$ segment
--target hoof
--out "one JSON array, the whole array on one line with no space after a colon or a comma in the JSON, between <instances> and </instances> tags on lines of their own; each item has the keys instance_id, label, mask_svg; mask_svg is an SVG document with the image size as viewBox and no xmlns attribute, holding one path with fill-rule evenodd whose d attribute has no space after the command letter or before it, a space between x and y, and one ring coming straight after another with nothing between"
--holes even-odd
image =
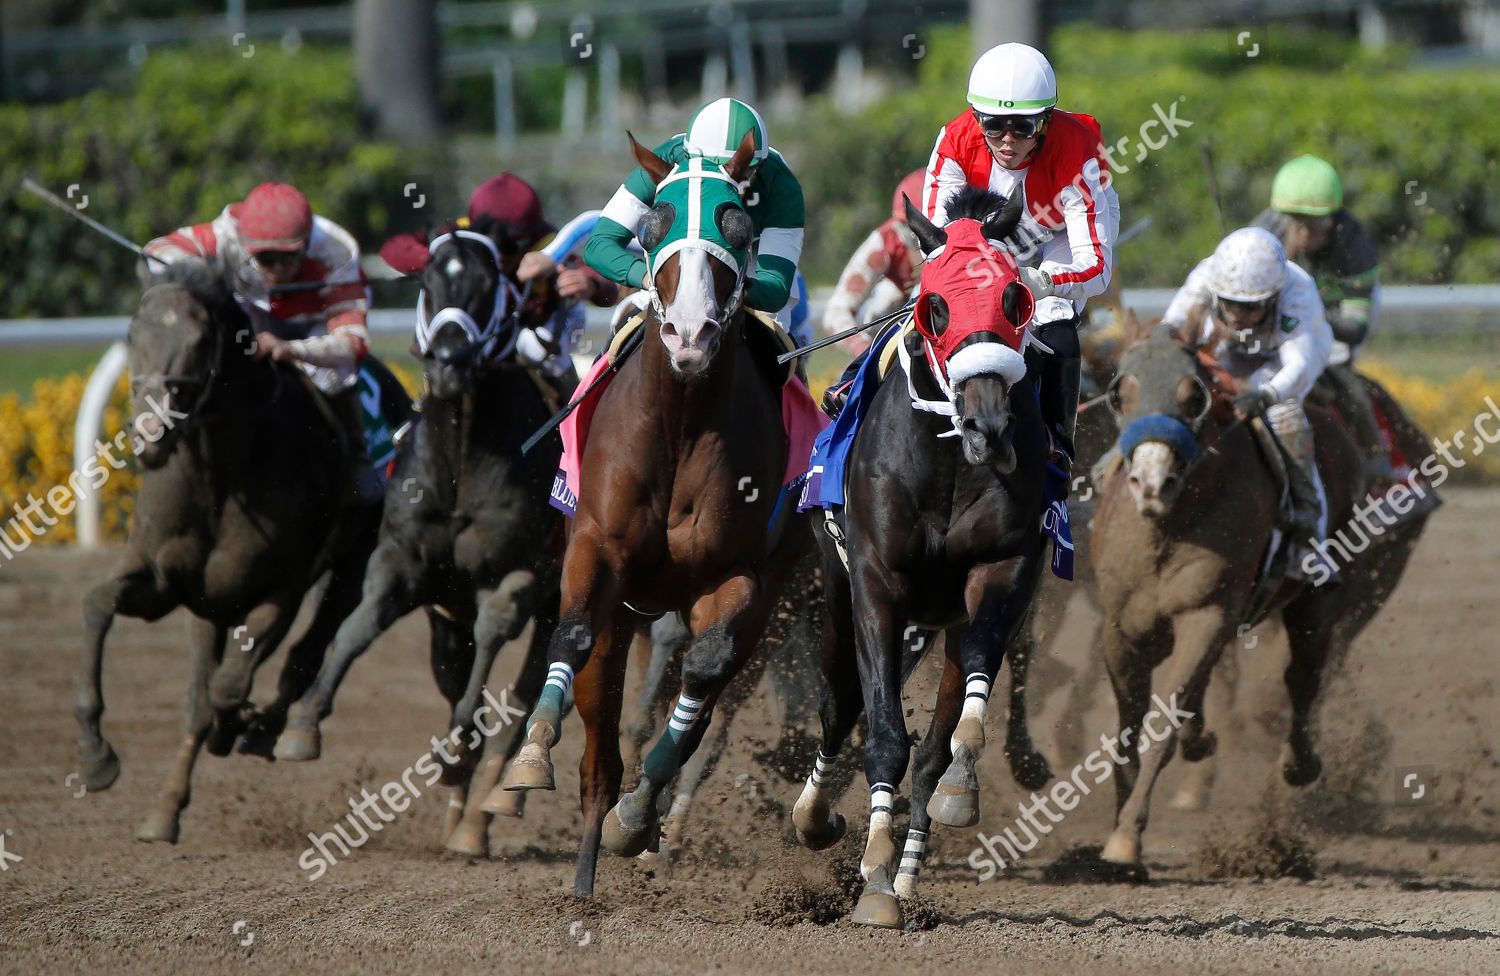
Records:
<instances>
[{"instance_id":1,"label":"hoof","mask_svg":"<svg viewBox=\"0 0 1500 976\"><path fill-rule=\"evenodd\" d=\"M840 841L846 833L847 823L844 817L840 814L833 812L830 819L824 821L817 826L806 830L798 826L794 816L793 825L798 840L804 847L815 851L827 849Z\"/></svg>"},{"instance_id":2,"label":"hoof","mask_svg":"<svg viewBox=\"0 0 1500 976\"><path fill-rule=\"evenodd\" d=\"M1316 781L1320 777L1322 769L1321 759L1314 753L1310 753L1300 762L1295 759L1284 761L1282 771L1285 782L1291 786L1298 787L1306 786Z\"/></svg>"},{"instance_id":3,"label":"hoof","mask_svg":"<svg viewBox=\"0 0 1500 976\"><path fill-rule=\"evenodd\" d=\"M928 802L926 809L929 816L938 823L953 827L967 827L976 824L979 819L979 784L974 769L976 757L967 745L960 744L953 756L952 762L941 778Z\"/></svg>"},{"instance_id":4,"label":"hoof","mask_svg":"<svg viewBox=\"0 0 1500 976\"><path fill-rule=\"evenodd\" d=\"M106 741L102 741L100 749L93 754L81 756L82 774L85 786L90 791L100 791L108 789L118 778L120 771L120 762L111 745Z\"/></svg>"},{"instance_id":5,"label":"hoof","mask_svg":"<svg viewBox=\"0 0 1500 976\"><path fill-rule=\"evenodd\" d=\"M288 727L284 729L277 741L273 753L275 758L286 761L296 762L317 760L321 754L321 735L317 727L306 729Z\"/></svg>"},{"instance_id":6,"label":"hoof","mask_svg":"<svg viewBox=\"0 0 1500 976\"><path fill-rule=\"evenodd\" d=\"M526 793L522 791L508 790L502 786L495 786L486 796L479 807L483 812L497 816L519 819L523 818L526 799Z\"/></svg>"},{"instance_id":7,"label":"hoof","mask_svg":"<svg viewBox=\"0 0 1500 976\"><path fill-rule=\"evenodd\" d=\"M1032 749L1008 755L1013 779L1025 789L1034 791L1040 789L1050 781L1053 775L1048 760L1040 751Z\"/></svg>"},{"instance_id":8,"label":"hoof","mask_svg":"<svg viewBox=\"0 0 1500 976\"><path fill-rule=\"evenodd\" d=\"M502 788L509 791L538 789L555 790L553 765L550 758L551 727L539 721L528 734L528 740L517 753L506 770L501 783Z\"/></svg>"},{"instance_id":9,"label":"hoof","mask_svg":"<svg viewBox=\"0 0 1500 976\"><path fill-rule=\"evenodd\" d=\"M177 815L153 814L143 823L136 833L135 839L142 842L176 844L179 836L179 824Z\"/></svg>"},{"instance_id":10,"label":"hoof","mask_svg":"<svg viewBox=\"0 0 1500 976\"><path fill-rule=\"evenodd\" d=\"M902 919L900 904L893 887L887 879L889 874L882 868L875 871L865 885L851 918L856 924L886 928L902 928Z\"/></svg>"},{"instance_id":11,"label":"hoof","mask_svg":"<svg viewBox=\"0 0 1500 976\"><path fill-rule=\"evenodd\" d=\"M1204 810L1207 806L1207 797L1202 791L1184 788L1180 790L1169 800L1168 805L1170 809L1188 812L1196 812Z\"/></svg>"},{"instance_id":12,"label":"hoof","mask_svg":"<svg viewBox=\"0 0 1500 976\"><path fill-rule=\"evenodd\" d=\"M1121 837L1117 834L1112 834L1102 850L1101 859L1112 864L1130 866L1140 866L1140 841Z\"/></svg>"},{"instance_id":13,"label":"hoof","mask_svg":"<svg viewBox=\"0 0 1500 976\"><path fill-rule=\"evenodd\" d=\"M462 820L448 836L444 845L446 851L468 857L488 857L488 846L487 831L483 825L472 825Z\"/></svg>"},{"instance_id":14,"label":"hoof","mask_svg":"<svg viewBox=\"0 0 1500 976\"><path fill-rule=\"evenodd\" d=\"M659 824L654 805L637 799L634 792L622 798L607 814L602 826L601 843L610 852L623 857L635 857L654 845L659 837Z\"/></svg>"},{"instance_id":15,"label":"hoof","mask_svg":"<svg viewBox=\"0 0 1500 976\"><path fill-rule=\"evenodd\" d=\"M1217 737L1214 732L1208 731L1191 740L1185 739L1181 742L1182 758L1187 762L1200 762L1214 755L1217 747Z\"/></svg>"},{"instance_id":16,"label":"hoof","mask_svg":"<svg viewBox=\"0 0 1500 976\"><path fill-rule=\"evenodd\" d=\"M257 756L273 762L276 758L275 749L280 732L269 723L255 722L240 738L236 751L242 755Z\"/></svg>"}]
</instances>

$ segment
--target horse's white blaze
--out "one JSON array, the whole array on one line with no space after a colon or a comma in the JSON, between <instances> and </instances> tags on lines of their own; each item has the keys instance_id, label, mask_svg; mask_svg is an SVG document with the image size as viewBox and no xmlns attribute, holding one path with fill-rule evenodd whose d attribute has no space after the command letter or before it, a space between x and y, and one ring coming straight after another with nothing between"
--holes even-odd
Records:
<instances>
[{"instance_id":1,"label":"horse's white blaze","mask_svg":"<svg viewBox=\"0 0 1500 976\"><path fill-rule=\"evenodd\" d=\"M689 247L679 251L677 288L670 304L666 305L664 311L676 334L676 341L667 338L668 347L674 358L681 359L681 353L698 347L705 322L716 321L720 318L720 306L715 291L714 280L708 254L700 249ZM707 349L699 349L700 354Z\"/></svg>"},{"instance_id":2,"label":"horse's white blaze","mask_svg":"<svg viewBox=\"0 0 1500 976\"><path fill-rule=\"evenodd\" d=\"M451 279L455 279L462 275L464 268L464 264L461 258L455 255L449 259L445 266L445 275Z\"/></svg>"},{"instance_id":3,"label":"horse's white blaze","mask_svg":"<svg viewBox=\"0 0 1500 976\"><path fill-rule=\"evenodd\" d=\"M1167 480L1172 473L1174 464L1174 453L1170 446L1160 442L1148 441L1136 447L1129 460L1129 487L1138 511L1147 514L1158 514L1164 510L1164 492Z\"/></svg>"}]
</instances>

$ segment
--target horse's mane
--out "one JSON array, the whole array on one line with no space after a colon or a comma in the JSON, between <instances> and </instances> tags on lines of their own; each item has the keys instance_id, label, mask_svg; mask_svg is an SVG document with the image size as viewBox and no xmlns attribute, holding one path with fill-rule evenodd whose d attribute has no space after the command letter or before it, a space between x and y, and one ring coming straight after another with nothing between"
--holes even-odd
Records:
<instances>
[{"instance_id":1,"label":"horse's mane","mask_svg":"<svg viewBox=\"0 0 1500 976\"><path fill-rule=\"evenodd\" d=\"M184 290L207 309L215 319L222 320L242 313L234 299L234 293L223 262L216 259L212 261L185 261L175 262L153 275L153 287L159 285L174 285Z\"/></svg>"},{"instance_id":2,"label":"horse's mane","mask_svg":"<svg viewBox=\"0 0 1500 976\"><path fill-rule=\"evenodd\" d=\"M1001 194L984 188L966 184L946 198L946 211L950 221L963 218L970 218L983 222L988 218L1000 212L1008 202L1008 198Z\"/></svg>"}]
</instances>

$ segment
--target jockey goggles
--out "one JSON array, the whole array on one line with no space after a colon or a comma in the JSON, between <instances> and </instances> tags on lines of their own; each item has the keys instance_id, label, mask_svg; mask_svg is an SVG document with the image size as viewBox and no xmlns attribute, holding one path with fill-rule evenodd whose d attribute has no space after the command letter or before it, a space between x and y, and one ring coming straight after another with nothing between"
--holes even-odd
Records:
<instances>
[{"instance_id":1,"label":"jockey goggles","mask_svg":"<svg viewBox=\"0 0 1500 976\"><path fill-rule=\"evenodd\" d=\"M1008 128L1017 138L1026 139L1037 137L1045 132L1050 115L1050 111L1032 115L989 115L981 113L976 108L972 113L986 136L1001 136Z\"/></svg>"}]
</instances>

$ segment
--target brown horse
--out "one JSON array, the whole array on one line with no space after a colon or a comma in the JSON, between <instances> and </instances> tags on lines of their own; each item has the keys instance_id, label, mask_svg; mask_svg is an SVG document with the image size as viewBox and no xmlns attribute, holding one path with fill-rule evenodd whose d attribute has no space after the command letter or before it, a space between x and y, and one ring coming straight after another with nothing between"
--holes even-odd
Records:
<instances>
[{"instance_id":1,"label":"brown horse","mask_svg":"<svg viewBox=\"0 0 1500 976\"><path fill-rule=\"evenodd\" d=\"M1225 645L1252 616L1251 598L1278 523L1279 484L1260 452L1249 424L1234 417L1222 378L1163 331L1125 352L1110 398L1123 428L1124 465L1105 482L1092 538L1102 617L1105 661L1116 693L1124 757L1116 755L1117 823L1103 851L1104 861L1123 866L1126 876L1143 877L1140 838L1148 820L1151 789L1180 738L1185 760L1199 761L1213 754L1217 740L1205 727L1203 702L1210 675ZM1327 663L1340 656L1394 589L1426 520L1423 515L1395 526L1382 540L1340 567L1341 585L1284 582L1261 616L1279 612L1292 653L1284 677L1292 707L1291 729L1281 760L1283 778L1293 786L1309 785L1321 774L1321 763L1313 744L1314 707ZM1357 449L1345 428L1326 412L1309 407L1326 498L1329 530L1348 524L1363 493ZM1403 448L1413 457L1423 455L1422 439L1408 423L1403 426ZM1152 694L1152 672L1168 661L1167 680ZM1152 432L1134 445L1130 425Z\"/></svg>"},{"instance_id":2,"label":"brown horse","mask_svg":"<svg viewBox=\"0 0 1500 976\"><path fill-rule=\"evenodd\" d=\"M787 457L779 390L748 353L742 296L753 229L736 187L747 176L753 148L748 138L724 167L694 159L675 167L631 140L635 157L658 188L656 204L642 223L653 295L641 345L599 397L583 454L579 497L564 559L560 624L549 651L549 681L528 723L527 742L506 773L505 789L554 788L550 750L561 731L563 696L570 684L588 737L580 769L584 825L574 891L591 896L600 841L616 854L633 857L658 843L658 799L702 738L721 691L746 664L761 638L780 582L810 543L803 520L787 515L771 525ZM670 725L645 760L642 783L614 807L622 777L619 728L628 647L642 615L683 612L693 636L681 664L681 689Z\"/></svg>"}]
</instances>

